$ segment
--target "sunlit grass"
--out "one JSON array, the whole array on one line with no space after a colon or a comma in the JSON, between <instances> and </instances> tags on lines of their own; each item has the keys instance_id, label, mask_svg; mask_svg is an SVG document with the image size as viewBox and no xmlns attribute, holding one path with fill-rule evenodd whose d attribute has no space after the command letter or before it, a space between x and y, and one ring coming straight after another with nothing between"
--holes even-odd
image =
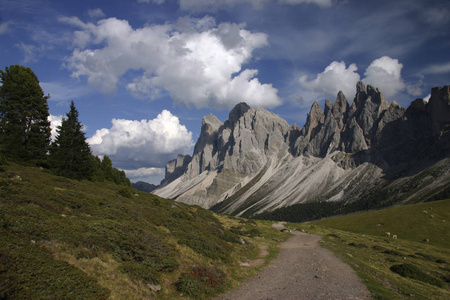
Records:
<instances>
[{"instance_id":1,"label":"sunlit grass","mask_svg":"<svg viewBox=\"0 0 450 300\"><path fill-rule=\"evenodd\" d=\"M450 250L447 243L450 233L446 220L450 211L450 200L446 200L400 207L374 212L363 213L354 215L301 224L289 224L290 227L322 235L323 239L322 245L332 251L354 268L367 286L375 299L401 299L406 297L417 299L450 299ZM390 270L393 265L409 264L415 266L420 271L436 280L438 284L431 284L425 281L404 277ZM423 209L432 207L434 218L424 217ZM430 242L422 242L425 233ZM384 232L391 232L391 237L386 236ZM396 234L399 238L393 239L392 234Z\"/></svg>"}]
</instances>

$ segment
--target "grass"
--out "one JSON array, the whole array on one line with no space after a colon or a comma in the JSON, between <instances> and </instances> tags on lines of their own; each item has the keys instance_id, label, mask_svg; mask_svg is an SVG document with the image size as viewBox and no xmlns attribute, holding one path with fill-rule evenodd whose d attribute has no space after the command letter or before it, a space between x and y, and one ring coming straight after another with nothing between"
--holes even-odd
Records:
<instances>
[{"instance_id":1,"label":"grass","mask_svg":"<svg viewBox=\"0 0 450 300\"><path fill-rule=\"evenodd\" d=\"M450 251L448 242L450 238L448 218L450 211L450 200L412 205L328 219L315 222L296 224L289 223L289 227L323 235L322 245L335 253L354 268L367 286L375 299L402 299L406 298L423 299L450 299ZM398 239L385 236L385 232L398 235ZM429 238L429 242L421 242L425 238ZM435 218L429 218L431 213ZM427 209L427 213L422 212Z\"/></svg>"},{"instance_id":2,"label":"grass","mask_svg":"<svg viewBox=\"0 0 450 300\"><path fill-rule=\"evenodd\" d=\"M239 262L256 256L259 244L266 244L275 250L279 242L289 236L272 228L271 223L219 216L201 208L186 205L130 189L125 189L110 182L77 181L52 175L44 169L10 163L3 165L0 174L0 299L131 299L157 298L162 299L204 298L211 297L237 285L239 281L254 274L260 267L250 268L241 266Z\"/></svg>"}]
</instances>

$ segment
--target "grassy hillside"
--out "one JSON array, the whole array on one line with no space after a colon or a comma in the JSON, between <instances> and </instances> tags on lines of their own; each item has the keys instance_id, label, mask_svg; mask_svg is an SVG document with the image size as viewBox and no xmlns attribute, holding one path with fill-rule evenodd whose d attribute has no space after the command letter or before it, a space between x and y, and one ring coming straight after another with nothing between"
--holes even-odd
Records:
<instances>
[{"instance_id":1,"label":"grassy hillside","mask_svg":"<svg viewBox=\"0 0 450 300\"><path fill-rule=\"evenodd\" d=\"M271 228L271 223L248 221L243 219L219 217L201 208L188 206L107 182L76 181L53 175L42 169L10 163L3 166L0 175L0 299L131 299L154 298L166 299L181 298L203 298L212 296L236 285L242 279L252 275L263 266L251 267L242 263L258 258L258 246L268 244L272 252L266 260L274 255L277 243L288 236Z\"/></svg>"},{"instance_id":2,"label":"grassy hillside","mask_svg":"<svg viewBox=\"0 0 450 300\"><path fill-rule=\"evenodd\" d=\"M424 239L430 239L430 244L450 248L450 200L444 200L412 205L408 205L382 210L346 216L345 217L325 219L314 223L317 225L365 234L376 235L382 235L386 232L397 235L399 238L414 242L420 242Z\"/></svg>"},{"instance_id":3,"label":"grassy hillside","mask_svg":"<svg viewBox=\"0 0 450 300\"><path fill-rule=\"evenodd\" d=\"M334 252L355 269L376 299L450 299L450 200L410 205L377 211L327 219L310 223L296 224L290 224L291 227L323 235L323 245ZM397 235L397 239L386 236L385 232Z\"/></svg>"}]
</instances>

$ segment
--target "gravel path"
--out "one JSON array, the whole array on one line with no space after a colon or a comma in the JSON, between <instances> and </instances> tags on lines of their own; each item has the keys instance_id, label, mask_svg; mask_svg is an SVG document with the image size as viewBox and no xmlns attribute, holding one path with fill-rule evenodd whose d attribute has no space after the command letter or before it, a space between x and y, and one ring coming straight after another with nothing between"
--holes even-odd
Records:
<instances>
[{"instance_id":1,"label":"gravel path","mask_svg":"<svg viewBox=\"0 0 450 300\"><path fill-rule=\"evenodd\" d=\"M297 232L293 232L294 236L280 245L281 250L277 258L273 260L270 264L257 275L251 278L236 289L215 299L220 300L237 299L241 300L248 299L254 300L258 299L273 300L284 299L282 300L293 299L299 300L304 299L371 299L370 293L351 267L339 260L333 253L319 246L320 236Z\"/></svg>"}]
</instances>

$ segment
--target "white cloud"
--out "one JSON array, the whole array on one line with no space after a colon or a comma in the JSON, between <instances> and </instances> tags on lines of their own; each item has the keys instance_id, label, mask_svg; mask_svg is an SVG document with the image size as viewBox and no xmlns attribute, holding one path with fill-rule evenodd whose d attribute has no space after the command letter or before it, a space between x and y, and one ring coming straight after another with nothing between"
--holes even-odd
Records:
<instances>
[{"instance_id":1,"label":"white cloud","mask_svg":"<svg viewBox=\"0 0 450 300\"><path fill-rule=\"evenodd\" d=\"M180 7L182 10L198 12L212 12L217 11L221 9L227 9L231 8L236 5L246 3L251 4L254 8L258 9L262 9L266 5L270 3L275 2L282 5L288 5L311 4L315 4L321 7L328 7L332 6L332 0L223 0L219 1L203 0L180 0ZM138 0L141 2L147 2L151 0Z\"/></svg>"},{"instance_id":2,"label":"white cloud","mask_svg":"<svg viewBox=\"0 0 450 300\"><path fill-rule=\"evenodd\" d=\"M405 84L401 76L401 71L403 66L397 59L393 59L387 56L384 56L380 58L375 60L369 65L364 74L366 77L362 80L367 84L369 84L379 88L383 95L387 97L391 97L401 91L405 88Z\"/></svg>"},{"instance_id":3,"label":"white cloud","mask_svg":"<svg viewBox=\"0 0 450 300\"><path fill-rule=\"evenodd\" d=\"M356 72L357 68L356 64L350 64L347 69L345 62L340 62L334 61L322 72L317 75L315 79L309 81L306 75L300 76L299 81L300 85L306 89L302 95L302 101L309 103L312 101L324 96L329 97L334 97L341 89L350 102L356 91L355 87L361 76ZM403 65L396 59L391 58L386 55L371 62L364 73L365 77L362 81L380 89L384 96L391 97L406 89L409 95L417 96L422 94L423 76L419 76L419 80L416 84L409 83L405 83L401 76Z\"/></svg>"},{"instance_id":4,"label":"white cloud","mask_svg":"<svg viewBox=\"0 0 450 300\"><path fill-rule=\"evenodd\" d=\"M431 94L428 94L427 96L423 98L424 101L429 102L430 98L431 98Z\"/></svg>"},{"instance_id":5,"label":"white cloud","mask_svg":"<svg viewBox=\"0 0 450 300\"><path fill-rule=\"evenodd\" d=\"M324 94L329 97L335 97L339 91L343 91L348 100L352 99L356 92L356 84L360 79L360 75L356 72L358 67L354 64L349 65L347 69L345 62L339 62L335 61L328 65L323 72L318 74L314 80L308 81L306 75L300 77L299 81L302 87L306 88L308 90L312 90L321 94Z\"/></svg>"},{"instance_id":6,"label":"white cloud","mask_svg":"<svg viewBox=\"0 0 450 300\"><path fill-rule=\"evenodd\" d=\"M54 141L56 137L57 133L56 128L61 125L63 117L65 116L61 115L49 115L48 120L50 121L51 125L51 137L52 141Z\"/></svg>"},{"instance_id":7,"label":"white cloud","mask_svg":"<svg viewBox=\"0 0 450 300\"><path fill-rule=\"evenodd\" d=\"M37 61L37 57L39 54L39 49L35 46L30 44L26 44L22 42L19 43L14 45L18 48L24 53L24 58L22 62L25 63L35 62Z\"/></svg>"},{"instance_id":8,"label":"white cloud","mask_svg":"<svg viewBox=\"0 0 450 300\"><path fill-rule=\"evenodd\" d=\"M7 22L0 23L0 35L3 34L7 33L10 29L10 25L12 25L12 22L9 21Z\"/></svg>"},{"instance_id":9,"label":"white cloud","mask_svg":"<svg viewBox=\"0 0 450 300\"><path fill-rule=\"evenodd\" d=\"M428 67L423 71L424 73L435 74L441 74L450 73L450 62L448 62L446 63L441 64L437 65L432 65Z\"/></svg>"},{"instance_id":10,"label":"white cloud","mask_svg":"<svg viewBox=\"0 0 450 300\"><path fill-rule=\"evenodd\" d=\"M150 3L161 4L165 2L165 0L136 0L140 3Z\"/></svg>"},{"instance_id":11,"label":"white cloud","mask_svg":"<svg viewBox=\"0 0 450 300\"><path fill-rule=\"evenodd\" d=\"M95 8L97 9L89 9L87 13L91 19L97 19L105 17L105 13L99 8Z\"/></svg>"},{"instance_id":12,"label":"white cloud","mask_svg":"<svg viewBox=\"0 0 450 300\"><path fill-rule=\"evenodd\" d=\"M123 170L126 174L127 178L128 178L133 182L142 181L158 185L165 176L165 169L161 168L138 168L140 169L130 170Z\"/></svg>"},{"instance_id":13,"label":"white cloud","mask_svg":"<svg viewBox=\"0 0 450 300\"><path fill-rule=\"evenodd\" d=\"M253 33L236 24L223 23L216 26L211 16L201 19L183 18L182 22L190 22L191 27L183 31L177 31L177 24L155 25L133 29L127 21L114 18L101 20L95 25L91 23L82 23L78 18L65 18L59 19L82 29L74 33L78 47L67 60L67 65L74 77L86 76L90 84L98 86L105 92L114 92L122 76L129 70L142 71L142 75L135 78L126 86L134 96L153 98L157 97L161 89L168 91L176 103L189 106L229 108L242 101L247 101L249 105L261 105L267 107L274 107L281 104L276 89L269 84L263 84L255 77L256 71L243 69L243 65L251 59L254 50L268 45L266 35L262 33ZM264 101L255 98L264 95ZM232 88L240 88L239 93ZM254 97L248 97L252 92Z\"/></svg>"},{"instance_id":14,"label":"white cloud","mask_svg":"<svg viewBox=\"0 0 450 300\"><path fill-rule=\"evenodd\" d=\"M114 161L118 168L127 169L133 169L144 166L151 167L163 167L167 161L179 154L186 154L194 144L192 137L192 132L189 132L185 126L179 123L179 119L168 111L164 110L154 120L143 120L139 121L133 120L113 119L111 129L104 128L97 131L88 141L95 155L108 155Z\"/></svg>"},{"instance_id":15,"label":"white cloud","mask_svg":"<svg viewBox=\"0 0 450 300\"><path fill-rule=\"evenodd\" d=\"M40 82L40 85L44 91L44 94L50 94L50 98L49 101L56 101L60 103L68 103L68 101L75 100L89 93L89 89L82 87L78 85L74 85L73 83L58 82Z\"/></svg>"},{"instance_id":16,"label":"white cloud","mask_svg":"<svg viewBox=\"0 0 450 300\"><path fill-rule=\"evenodd\" d=\"M413 84L414 83L407 83L405 84L406 88L408 94L414 96L418 96L422 95L422 89L424 76L422 75L418 75L419 79L417 83Z\"/></svg>"},{"instance_id":17,"label":"white cloud","mask_svg":"<svg viewBox=\"0 0 450 300\"><path fill-rule=\"evenodd\" d=\"M332 0L278 0L278 3L283 4L296 5L305 3L308 4L316 4L321 7L331 7L333 3L332 4Z\"/></svg>"}]
</instances>

